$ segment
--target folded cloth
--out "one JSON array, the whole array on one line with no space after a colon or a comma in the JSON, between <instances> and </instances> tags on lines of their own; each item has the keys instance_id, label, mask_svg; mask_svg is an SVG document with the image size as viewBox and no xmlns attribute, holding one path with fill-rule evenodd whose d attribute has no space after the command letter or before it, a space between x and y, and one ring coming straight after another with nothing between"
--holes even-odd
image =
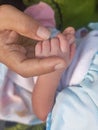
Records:
<instances>
[{"instance_id":1,"label":"folded cloth","mask_svg":"<svg viewBox=\"0 0 98 130\"><path fill-rule=\"evenodd\" d=\"M49 113L49 115L47 119L47 130L94 130L98 130L98 31L92 31L84 38L78 47L74 58L72 62L72 63L67 71L65 71L62 77L60 82L59 87L61 87L61 92L58 93L55 104L51 113Z\"/></svg>"}]
</instances>

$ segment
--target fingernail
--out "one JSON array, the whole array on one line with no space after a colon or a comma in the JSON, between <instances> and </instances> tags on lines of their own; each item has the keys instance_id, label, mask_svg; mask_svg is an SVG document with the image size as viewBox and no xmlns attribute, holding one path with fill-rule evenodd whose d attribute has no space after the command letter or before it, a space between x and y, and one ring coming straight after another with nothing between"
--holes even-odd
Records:
<instances>
[{"instance_id":1,"label":"fingernail","mask_svg":"<svg viewBox=\"0 0 98 130\"><path fill-rule=\"evenodd\" d=\"M44 27L40 26L37 31L37 36L38 36L43 39L45 39L45 40L50 38L51 32L47 29Z\"/></svg>"},{"instance_id":2,"label":"fingernail","mask_svg":"<svg viewBox=\"0 0 98 130\"><path fill-rule=\"evenodd\" d=\"M55 66L55 70L61 69L65 68L65 65L63 64L58 64Z\"/></svg>"}]
</instances>

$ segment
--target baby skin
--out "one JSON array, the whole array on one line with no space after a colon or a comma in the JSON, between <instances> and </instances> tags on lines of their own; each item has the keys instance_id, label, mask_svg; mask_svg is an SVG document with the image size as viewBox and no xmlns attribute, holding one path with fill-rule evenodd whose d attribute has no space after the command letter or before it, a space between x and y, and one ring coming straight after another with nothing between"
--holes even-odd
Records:
<instances>
[{"instance_id":1,"label":"baby skin","mask_svg":"<svg viewBox=\"0 0 98 130\"><path fill-rule=\"evenodd\" d=\"M69 27L62 32L64 33L60 33L55 37L51 39L41 42L37 43L35 47L35 56L39 58L50 57L56 56L61 58L65 61L66 65L65 68L61 69L62 70L57 70L53 72L47 74L41 75L38 77L32 94L32 101L33 109L38 118L44 121L46 120L48 114L51 110L53 106L55 98L56 92L61 76L64 71L70 64L72 60L75 53L75 38L74 33L75 35L75 30L71 27Z\"/></svg>"}]
</instances>

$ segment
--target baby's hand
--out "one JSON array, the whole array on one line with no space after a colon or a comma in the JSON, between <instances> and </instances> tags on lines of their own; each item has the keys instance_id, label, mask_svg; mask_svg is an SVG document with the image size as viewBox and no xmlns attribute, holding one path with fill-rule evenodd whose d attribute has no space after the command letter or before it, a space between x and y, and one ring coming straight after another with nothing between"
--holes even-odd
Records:
<instances>
[{"instance_id":1,"label":"baby's hand","mask_svg":"<svg viewBox=\"0 0 98 130\"><path fill-rule=\"evenodd\" d=\"M35 56L41 58L45 57L49 57L56 56L61 58L65 60L66 66L67 67L71 61L73 57L75 50L75 45L73 44L70 45L68 41L69 41L66 36L65 34L61 34L61 33L55 38L54 38L41 42L37 43L36 47L35 48Z\"/></svg>"}]
</instances>

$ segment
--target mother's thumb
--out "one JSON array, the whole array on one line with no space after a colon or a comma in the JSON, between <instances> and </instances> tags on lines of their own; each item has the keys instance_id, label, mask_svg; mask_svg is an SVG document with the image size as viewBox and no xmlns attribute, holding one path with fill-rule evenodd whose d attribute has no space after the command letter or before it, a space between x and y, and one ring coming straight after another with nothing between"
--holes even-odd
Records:
<instances>
[{"instance_id":1,"label":"mother's thumb","mask_svg":"<svg viewBox=\"0 0 98 130\"><path fill-rule=\"evenodd\" d=\"M44 27L42 26L35 20L30 16L29 16L23 12L22 12L16 8L10 5L3 5L1 6L0 7L0 30L4 30L7 29L15 31L20 34L27 37L32 38L30 39L43 40L48 39L50 36L50 31Z\"/></svg>"}]
</instances>

